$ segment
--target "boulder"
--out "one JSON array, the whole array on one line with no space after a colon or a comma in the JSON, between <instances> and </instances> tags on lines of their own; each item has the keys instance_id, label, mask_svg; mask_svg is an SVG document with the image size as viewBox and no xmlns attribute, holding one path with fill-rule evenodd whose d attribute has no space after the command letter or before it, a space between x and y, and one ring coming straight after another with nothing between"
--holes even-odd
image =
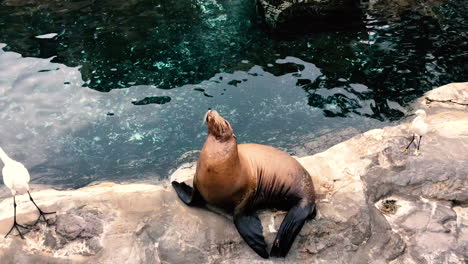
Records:
<instances>
[{"instance_id":1,"label":"boulder","mask_svg":"<svg viewBox=\"0 0 468 264\"><path fill-rule=\"evenodd\" d=\"M34 193L35 201L47 211L58 211L50 226L42 223L27 232L23 241L16 234L0 241L0 263L240 263L468 263L468 110L467 101L468 83L447 85L430 91L413 105L413 110L421 108L426 110L430 132L422 138L421 155L402 151L411 138L408 119L400 125L371 130L336 145L323 152L298 159L312 175L317 193L318 214L314 220L306 222L286 259L262 259L253 252L240 237L233 224L231 217L212 207L205 209L187 207L180 201L168 182L162 185L105 183L76 190L42 190ZM266 210L260 214L267 243L271 244L286 212ZM18 196L18 221L22 224L33 223L37 216L37 212L26 196ZM0 202L0 234L6 234L12 223L12 199L8 198ZM193 158L188 160L171 175L171 179L184 180L190 183L195 169Z\"/></svg>"},{"instance_id":2,"label":"boulder","mask_svg":"<svg viewBox=\"0 0 468 264\"><path fill-rule=\"evenodd\" d=\"M359 1L351 0L257 0L257 11L262 18L269 29L274 32L286 32L319 31L332 27L344 28L353 24L352 22L360 23L361 11L359 8Z\"/></svg>"}]
</instances>

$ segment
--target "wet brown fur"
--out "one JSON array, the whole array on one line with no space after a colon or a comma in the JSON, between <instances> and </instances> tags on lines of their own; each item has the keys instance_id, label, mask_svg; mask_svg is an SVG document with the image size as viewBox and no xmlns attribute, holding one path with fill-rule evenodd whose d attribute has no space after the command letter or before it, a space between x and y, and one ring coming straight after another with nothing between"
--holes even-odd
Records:
<instances>
[{"instance_id":1,"label":"wet brown fur","mask_svg":"<svg viewBox=\"0 0 468 264\"><path fill-rule=\"evenodd\" d=\"M194 179L194 186L207 202L228 210L232 210L237 213L247 210L263 207L274 207L287 210L291 206L302 200L314 203L315 198L314 187L310 176L300 163L285 152L269 146L254 144L238 144L230 124L214 110L209 110L205 116L208 127L208 136L200 154Z\"/></svg>"}]
</instances>

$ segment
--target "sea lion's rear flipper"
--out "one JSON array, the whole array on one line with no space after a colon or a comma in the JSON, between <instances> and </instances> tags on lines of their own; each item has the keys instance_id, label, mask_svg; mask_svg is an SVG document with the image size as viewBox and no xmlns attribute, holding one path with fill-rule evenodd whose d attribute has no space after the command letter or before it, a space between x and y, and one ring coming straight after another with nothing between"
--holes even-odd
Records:
<instances>
[{"instance_id":1,"label":"sea lion's rear flipper","mask_svg":"<svg viewBox=\"0 0 468 264\"><path fill-rule=\"evenodd\" d=\"M243 213L239 214L234 214L234 223L238 231L241 236L252 249L260 256L265 259L269 257L267 250L267 245L264 238L262 230L262 226L260 221L257 215L253 212L248 214Z\"/></svg>"},{"instance_id":2,"label":"sea lion's rear flipper","mask_svg":"<svg viewBox=\"0 0 468 264\"><path fill-rule=\"evenodd\" d=\"M270 252L270 256L277 257L285 257L288 253L296 237L300 231L304 224L307 219L315 217L316 212L314 203L306 202L301 202L290 209L283 221L277 234Z\"/></svg>"},{"instance_id":3,"label":"sea lion's rear flipper","mask_svg":"<svg viewBox=\"0 0 468 264\"><path fill-rule=\"evenodd\" d=\"M193 188L183 182L180 183L176 181L172 181L172 185L176 192L179 198L186 204L190 206L200 206L200 207L205 205L205 201L201 195L196 188Z\"/></svg>"}]
</instances>

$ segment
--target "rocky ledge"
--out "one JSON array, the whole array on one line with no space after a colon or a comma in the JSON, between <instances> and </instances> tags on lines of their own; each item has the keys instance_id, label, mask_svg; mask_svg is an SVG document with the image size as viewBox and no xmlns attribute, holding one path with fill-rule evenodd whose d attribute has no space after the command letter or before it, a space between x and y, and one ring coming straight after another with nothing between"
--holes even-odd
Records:
<instances>
[{"instance_id":1,"label":"rocky ledge","mask_svg":"<svg viewBox=\"0 0 468 264\"><path fill-rule=\"evenodd\" d=\"M286 259L260 259L240 238L229 216L217 213L213 210L190 208L182 204L169 186L134 184L122 185L106 183L70 191L43 190L34 193L36 201L47 210L57 210L57 215L51 217L50 226L43 223L29 230L24 241L14 234L0 241L0 258L2 263L188 263L318 263L468 263L468 82L443 86L429 92L415 104L414 108L424 108L428 114L427 120L432 130L423 138L420 155L402 152L410 139L409 123L369 131L332 147L321 153L299 159L313 177L318 195L318 215L315 219L306 223ZM285 213L266 211L261 214L266 239L270 245ZM22 224L32 223L38 217L35 209L26 197L18 197L18 221ZM12 223L12 201L9 197L0 203L0 234L6 234ZM193 175L194 163L186 163L170 177L185 180Z\"/></svg>"}]
</instances>

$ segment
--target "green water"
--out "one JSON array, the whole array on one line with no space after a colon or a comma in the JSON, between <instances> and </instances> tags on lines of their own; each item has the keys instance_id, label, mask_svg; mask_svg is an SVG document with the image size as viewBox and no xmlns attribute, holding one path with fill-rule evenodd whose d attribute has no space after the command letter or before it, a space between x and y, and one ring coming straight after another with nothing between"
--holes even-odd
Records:
<instances>
[{"instance_id":1,"label":"green water","mask_svg":"<svg viewBox=\"0 0 468 264\"><path fill-rule=\"evenodd\" d=\"M79 187L94 181L159 181L186 159L179 159L185 152L200 149L207 133L200 121L208 108L215 108L230 121L240 142L255 142L273 145L296 155L312 154L360 132L402 119L409 113L408 104L428 90L447 83L467 80L467 1L446 1L443 5L434 7L430 14L402 10L397 17L375 11L363 12L361 26L319 31L306 34L271 35L264 30L255 13L254 1L241 0L229 1L37 1L0 1L0 84L0 144L12 157L25 163L32 173L32 182L67 187ZM39 36L54 33L44 38Z\"/></svg>"}]
</instances>

